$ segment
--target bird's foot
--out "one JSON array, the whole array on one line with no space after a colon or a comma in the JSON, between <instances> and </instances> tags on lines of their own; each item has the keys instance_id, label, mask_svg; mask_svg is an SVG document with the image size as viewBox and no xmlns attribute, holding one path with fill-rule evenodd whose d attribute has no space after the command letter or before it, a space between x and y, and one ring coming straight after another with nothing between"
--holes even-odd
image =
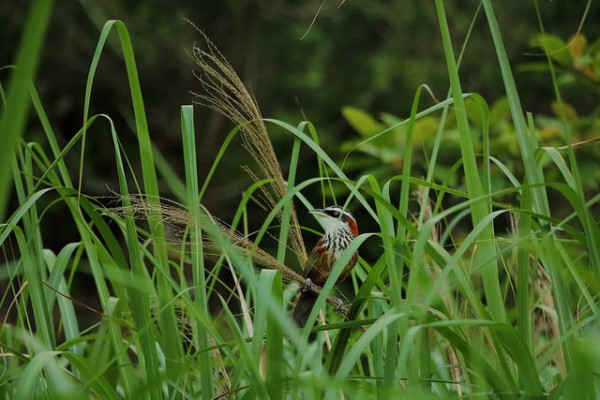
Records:
<instances>
[{"instance_id":1,"label":"bird's foot","mask_svg":"<svg viewBox=\"0 0 600 400\"><path fill-rule=\"evenodd\" d=\"M301 292L305 293L308 292L312 291L312 288L313 284L311 279L310 278L306 278L306 282L304 287L301 288Z\"/></svg>"},{"instance_id":2,"label":"bird's foot","mask_svg":"<svg viewBox=\"0 0 600 400\"><path fill-rule=\"evenodd\" d=\"M345 304L343 300L338 298L338 304L334 310L337 313L341 313L344 309L345 308Z\"/></svg>"}]
</instances>

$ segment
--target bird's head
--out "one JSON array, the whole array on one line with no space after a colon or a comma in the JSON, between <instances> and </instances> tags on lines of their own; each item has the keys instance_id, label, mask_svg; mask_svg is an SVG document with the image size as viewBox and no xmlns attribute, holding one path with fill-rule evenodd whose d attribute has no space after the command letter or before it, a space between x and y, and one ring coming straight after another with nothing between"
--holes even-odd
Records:
<instances>
[{"instance_id":1,"label":"bird's head","mask_svg":"<svg viewBox=\"0 0 600 400\"><path fill-rule=\"evenodd\" d=\"M323 209L316 209L309 212L318 217L326 231L334 231L342 229L349 229L355 238L358 234L358 229L356 221L352 214L350 212L339 206L333 205L335 206L329 206Z\"/></svg>"}]
</instances>

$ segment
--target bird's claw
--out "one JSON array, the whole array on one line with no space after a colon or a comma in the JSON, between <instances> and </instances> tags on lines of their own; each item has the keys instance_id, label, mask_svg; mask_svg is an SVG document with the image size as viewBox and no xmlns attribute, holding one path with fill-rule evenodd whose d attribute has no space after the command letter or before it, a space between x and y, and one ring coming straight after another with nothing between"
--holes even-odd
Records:
<instances>
[{"instance_id":1,"label":"bird's claw","mask_svg":"<svg viewBox=\"0 0 600 400\"><path fill-rule=\"evenodd\" d=\"M310 278L306 278L306 282L304 287L301 288L301 291L304 293L312 291L312 288L313 284L311 279Z\"/></svg>"},{"instance_id":2,"label":"bird's claw","mask_svg":"<svg viewBox=\"0 0 600 400\"><path fill-rule=\"evenodd\" d=\"M336 300L338 300L338 304L334 310L336 313L340 313L344 310L345 306L345 304L343 300L339 299Z\"/></svg>"}]
</instances>

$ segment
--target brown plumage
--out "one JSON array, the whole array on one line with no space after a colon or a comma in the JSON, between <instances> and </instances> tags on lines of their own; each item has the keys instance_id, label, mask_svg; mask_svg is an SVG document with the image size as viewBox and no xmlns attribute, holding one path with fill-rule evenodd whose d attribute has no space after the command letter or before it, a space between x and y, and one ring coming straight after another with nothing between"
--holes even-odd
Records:
<instances>
[{"instance_id":1,"label":"brown plumage","mask_svg":"<svg viewBox=\"0 0 600 400\"><path fill-rule=\"evenodd\" d=\"M303 276L308 279L314 284L322 287L326 282L336 262L350 243L358 234L357 224L352 214L338 206L332 206L310 212L319 216L325 228L325 232L310 254L303 271ZM310 285L302 289L296 300L292 314L293 319L300 327L304 327L319 295L312 291ZM342 282L348 275L356 263L359 254L355 252L345 267L336 283Z\"/></svg>"}]
</instances>

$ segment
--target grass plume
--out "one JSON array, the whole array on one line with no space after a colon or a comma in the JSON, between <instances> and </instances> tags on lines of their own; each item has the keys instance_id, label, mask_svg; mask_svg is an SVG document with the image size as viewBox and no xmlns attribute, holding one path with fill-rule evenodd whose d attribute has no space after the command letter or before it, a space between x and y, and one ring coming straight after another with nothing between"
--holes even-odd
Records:
<instances>
[{"instance_id":1,"label":"grass plume","mask_svg":"<svg viewBox=\"0 0 600 400\"><path fill-rule=\"evenodd\" d=\"M193 57L201 72L198 76L205 93L194 93L197 103L210 108L223 115L236 125L241 126L243 142L244 146L257 164L259 172L255 173L247 168L249 174L255 182L259 181L261 176L271 180L272 191L261 185L261 189L270 207L274 207L283 197L287 190L287 185L259 108L254 97L249 92L231 65L218 49L202 31L196 28L203 40L204 46L193 45ZM292 203L290 219L290 244L294 251L299 256L300 265L304 265L307 255L295 209Z\"/></svg>"}]
</instances>

